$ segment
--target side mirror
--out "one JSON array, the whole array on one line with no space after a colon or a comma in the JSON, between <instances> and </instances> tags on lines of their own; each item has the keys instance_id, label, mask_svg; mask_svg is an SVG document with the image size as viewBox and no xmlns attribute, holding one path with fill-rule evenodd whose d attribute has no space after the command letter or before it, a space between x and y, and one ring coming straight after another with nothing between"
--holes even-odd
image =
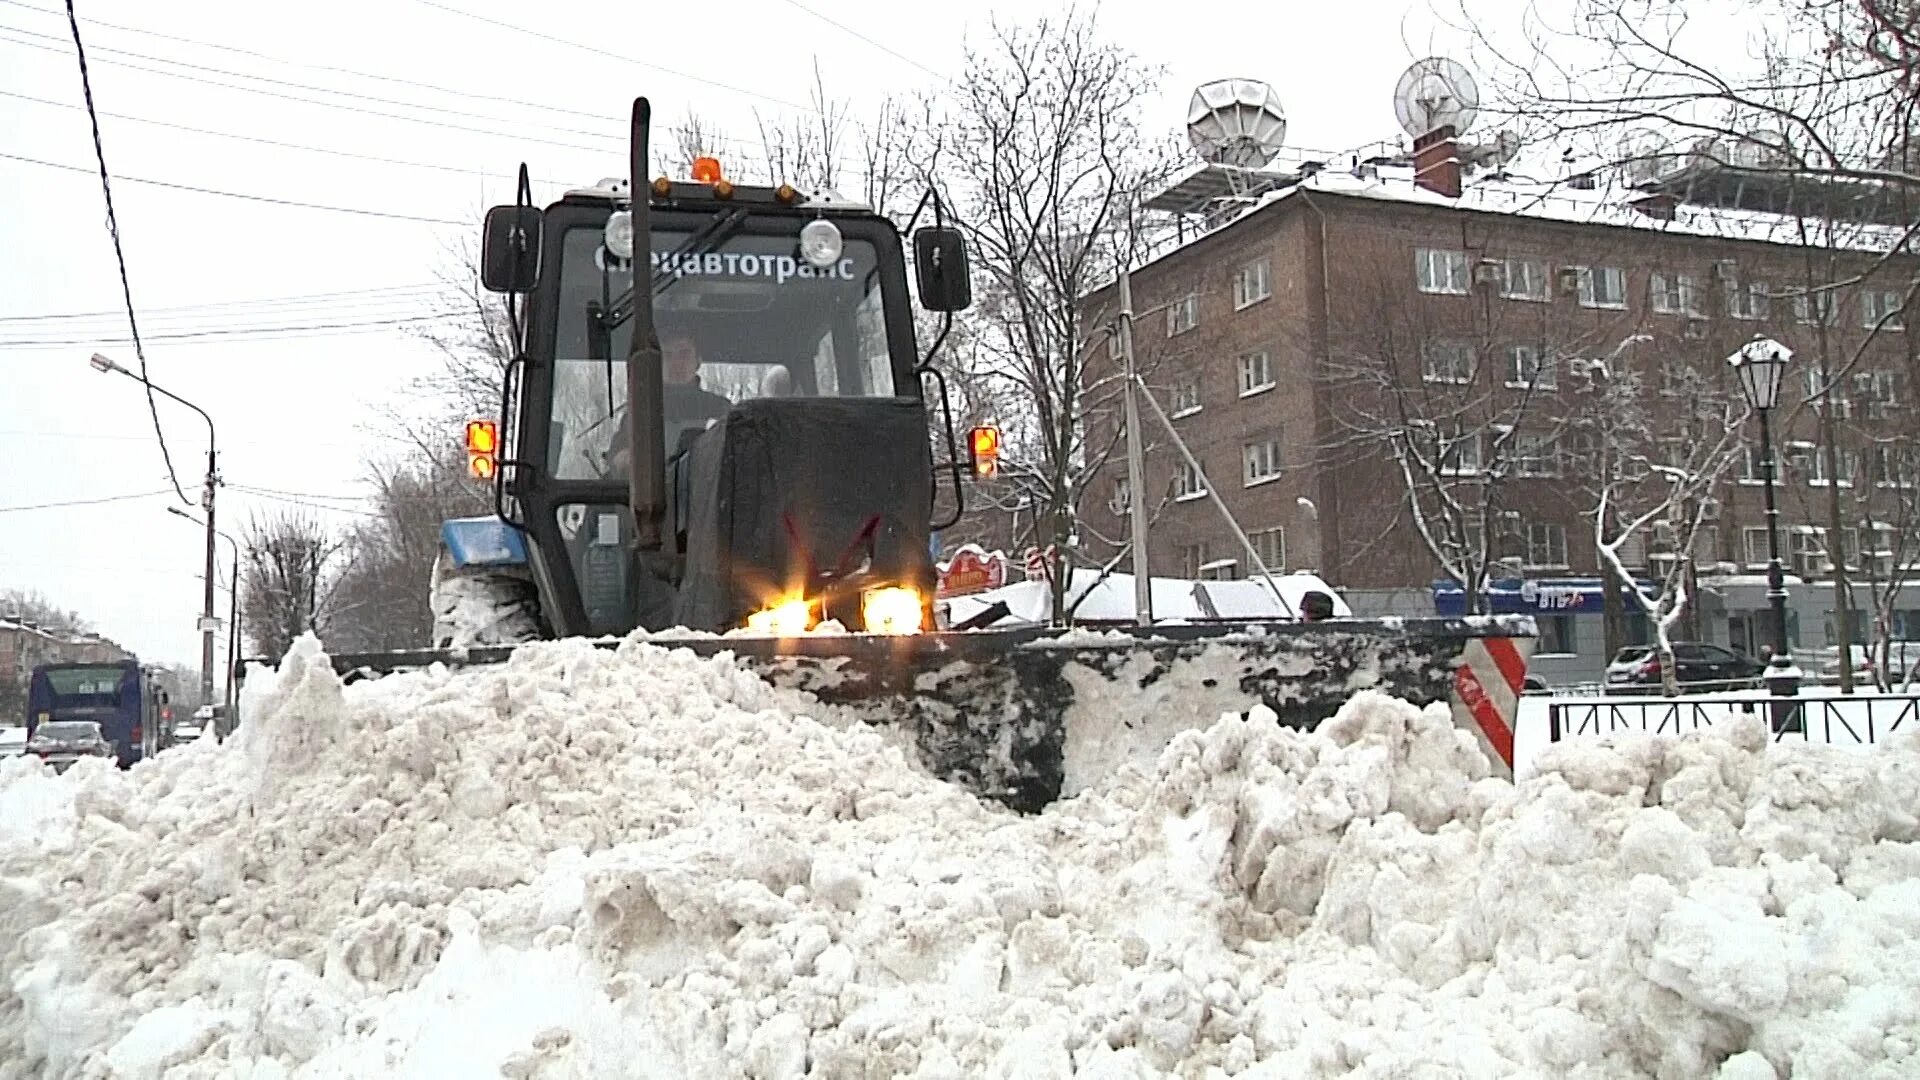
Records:
<instances>
[{"instance_id":1,"label":"side mirror","mask_svg":"<svg viewBox=\"0 0 1920 1080\"><path fill-rule=\"evenodd\" d=\"M501 293L523 293L532 290L538 279L543 218L539 208L523 205L504 205L491 208L485 217L481 266L483 286L490 291Z\"/></svg>"},{"instance_id":2,"label":"side mirror","mask_svg":"<svg viewBox=\"0 0 1920 1080\"><path fill-rule=\"evenodd\" d=\"M926 227L916 231L913 237L918 291L922 306L930 311L947 312L966 310L972 303L970 271L964 238L959 230L946 227Z\"/></svg>"}]
</instances>

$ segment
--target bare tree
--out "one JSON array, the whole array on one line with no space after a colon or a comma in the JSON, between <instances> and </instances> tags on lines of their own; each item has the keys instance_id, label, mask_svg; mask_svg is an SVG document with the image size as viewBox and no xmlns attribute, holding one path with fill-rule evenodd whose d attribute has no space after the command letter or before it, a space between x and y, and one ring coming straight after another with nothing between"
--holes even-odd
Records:
<instances>
[{"instance_id":1,"label":"bare tree","mask_svg":"<svg viewBox=\"0 0 1920 1080\"><path fill-rule=\"evenodd\" d=\"M1590 516L1595 549L1600 554L1603 586L1609 595L1630 594L1655 629L1665 693L1679 692L1673 649L1674 632L1696 605L1695 565L1710 534L1715 495L1746 448L1740 434L1750 409L1723 376L1681 356L1659 355L1660 385L1650 385L1642 369L1625 358L1627 347L1649 339L1641 335L1623 342L1607 356L1574 364L1581 402L1567 425L1574 474L1592 501ZM1646 562L1660 568L1657 596L1649 596L1636 585L1629 567L1629 550L1649 552Z\"/></svg>"},{"instance_id":2,"label":"bare tree","mask_svg":"<svg viewBox=\"0 0 1920 1080\"><path fill-rule=\"evenodd\" d=\"M1138 116L1156 75L1126 50L1101 38L1093 15L1071 9L1023 28L994 27L985 48L969 48L965 69L944 98L923 98L901 129L906 160L921 183L948 192L947 210L967 234L977 273L974 350L968 358L982 374L1008 388L1022 412L998 417L1006 436L1008 472L1020 500L1033 506L1041 522L1038 538L1067 554L1076 547L1078 507L1102 461L1085 443L1085 418L1103 396L1118 393L1117 381L1088 385L1083 379L1089 349L1077 301L1140 256L1144 246L1138 205L1149 184L1165 172L1165 159L1139 125ZM1056 576L1053 617L1065 616L1065 574Z\"/></svg>"},{"instance_id":3,"label":"bare tree","mask_svg":"<svg viewBox=\"0 0 1920 1080\"><path fill-rule=\"evenodd\" d=\"M332 603L332 563L341 549L341 541L314 517L300 510L253 518L246 529L243 548L242 613L255 653L278 657L286 652L295 638L306 632L323 633L328 625Z\"/></svg>"}]
</instances>

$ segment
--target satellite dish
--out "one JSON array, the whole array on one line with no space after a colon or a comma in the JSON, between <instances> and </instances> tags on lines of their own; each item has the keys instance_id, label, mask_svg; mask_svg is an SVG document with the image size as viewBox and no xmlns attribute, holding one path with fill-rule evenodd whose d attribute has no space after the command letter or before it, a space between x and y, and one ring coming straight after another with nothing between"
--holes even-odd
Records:
<instances>
[{"instance_id":1,"label":"satellite dish","mask_svg":"<svg viewBox=\"0 0 1920 1080\"><path fill-rule=\"evenodd\" d=\"M1224 79L1203 84L1195 90L1189 105L1188 137L1195 150L1209 163L1244 168L1259 168L1271 162L1283 144L1287 123L1279 97L1269 84L1251 79Z\"/></svg>"},{"instance_id":2,"label":"satellite dish","mask_svg":"<svg viewBox=\"0 0 1920 1080\"><path fill-rule=\"evenodd\" d=\"M1653 182L1670 170L1674 163L1669 140L1663 134L1651 129L1641 129L1622 136L1620 148L1620 159L1622 171L1630 184Z\"/></svg>"},{"instance_id":3,"label":"satellite dish","mask_svg":"<svg viewBox=\"0 0 1920 1080\"><path fill-rule=\"evenodd\" d=\"M1415 62L1401 76L1396 86L1394 99L1396 118L1408 135L1418 138L1444 126L1453 126L1456 135L1463 134L1472 127L1479 105L1479 93L1473 78L1463 65L1443 57L1430 57Z\"/></svg>"}]
</instances>

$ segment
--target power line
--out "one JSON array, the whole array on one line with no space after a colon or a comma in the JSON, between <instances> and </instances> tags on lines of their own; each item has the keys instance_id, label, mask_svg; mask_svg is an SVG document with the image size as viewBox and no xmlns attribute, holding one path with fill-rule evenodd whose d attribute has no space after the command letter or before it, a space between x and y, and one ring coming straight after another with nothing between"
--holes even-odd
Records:
<instances>
[{"instance_id":1,"label":"power line","mask_svg":"<svg viewBox=\"0 0 1920 1080\"><path fill-rule=\"evenodd\" d=\"M484 23L519 34L536 38L644 68L650 69L733 93L756 98L802 112L818 112L813 106L802 105L700 76L690 74L618 53L511 24L430 0L414 0L419 4L445 12Z\"/></svg>"},{"instance_id":2,"label":"power line","mask_svg":"<svg viewBox=\"0 0 1920 1080\"><path fill-rule=\"evenodd\" d=\"M445 287L434 283L419 283L415 284L294 295L282 297L259 298L166 307L150 307L146 309L150 316L168 312L184 312L231 308L277 306L293 303L372 294L404 294L432 290L441 290ZM42 321L76 319L88 319L121 314L116 310L96 310L98 311L53 313L48 315L0 316L0 323L28 321Z\"/></svg>"},{"instance_id":3,"label":"power line","mask_svg":"<svg viewBox=\"0 0 1920 1080\"><path fill-rule=\"evenodd\" d=\"M366 517L378 517L383 516L377 511L330 505L314 502L299 498L280 495L257 489L236 485L227 485L231 490L265 500L290 504L310 509L353 514Z\"/></svg>"},{"instance_id":4,"label":"power line","mask_svg":"<svg viewBox=\"0 0 1920 1080\"><path fill-rule=\"evenodd\" d=\"M257 136L198 127L169 121L120 113L102 112L101 116L209 136L319 154L397 166L501 179L513 179L515 174L491 172L481 169L399 159L332 148L318 147ZM71 109L79 106L0 89L0 95L41 105ZM558 185L563 182L536 177L533 182Z\"/></svg>"},{"instance_id":5,"label":"power line","mask_svg":"<svg viewBox=\"0 0 1920 1080\"><path fill-rule=\"evenodd\" d=\"M21 512L103 504L163 496L168 493L167 488L154 491L111 496L97 498L11 506L0 506L0 513ZM175 490L179 490L176 482Z\"/></svg>"},{"instance_id":6,"label":"power line","mask_svg":"<svg viewBox=\"0 0 1920 1080\"><path fill-rule=\"evenodd\" d=\"M191 504L180 484L166 443L153 388L149 380L147 362L141 342L125 257L112 197L110 176L104 155L103 143L90 84L90 77L73 0L66 0L66 9L78 64L86 110L88 114L106 211L106 220L114 251L130 333L155 431L172 486L182 502Z\"/></svg>"},{"instance_id":7,"label":"power line","mask_svg":"<svg viewBox=\"0 0 1920 1080\"><path fill-rule=\"evenodd\" d=\"M197 340L264 334L304 333L365 328L386 328L456 318L458 314L436 313L427 315L355 322L251 328L242 327L209 329L148 335L150 340L160 341ZM79 337L67 339L28 339L0 340L0 347L96 344L122 344L125 339Z\"/></svg>"},{"instance_id":8,"label":"power line","mask_svg":"<svg viewBox=\"0 0 1920 1080\"><path fill-rule=\"evenodd\" d=\"M165 57L160 57L124 49L96 46L96 52L165 64L192 71L248 80L274 86L332 95L349 99L396 106L463 118L499 123L541 127L550 131L612 141L621 141L622 137L616 134L523 121L517 121L497 116L441 106L401 101L353 91L340 90L266 76L228 70ZM0 26L5 32L50 41L58 40L49 35L9 26Z\"/></svg>"},{"instance_id":9,"label":"power line","mask_svg":"<svg viewBox=\"0 0 1920 1080\"><path fill-rule=\"evenodd\" d=\"M947 77L911 57L907 56L888 46L815 10L796 0L783 0L789 5L868 44L945 82L950 81Z\"/></svg>"},{"instance_id":10,"label":"power line","mask_svg":"<svg viewBox=\"0 0 1920 1080\"><path fill-rule=\"evenodd\" d=\"M435 224L463 226L471 224L457 220L316 203L209 188L173 182L122 175L121 181L201 194L276 205L395 220ZM0 158L49 168L83 173L92 171L82 167L0 152Z\"/></svg>"}]
</instances>

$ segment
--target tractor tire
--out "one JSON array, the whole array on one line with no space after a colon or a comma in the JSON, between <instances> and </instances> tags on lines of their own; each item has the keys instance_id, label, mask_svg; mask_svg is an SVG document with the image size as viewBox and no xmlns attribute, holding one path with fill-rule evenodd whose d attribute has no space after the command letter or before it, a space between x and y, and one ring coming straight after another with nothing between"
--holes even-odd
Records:
<instances>
[{"instance_id":1,"label":"tractor tire","mask_svg":"<svg viewBox=\"0 0 1920 1080\"><path fill-rule=\"evenodd\" d=\"M444 549L435 560L430 588L434 647L445 648L519 644L544 638L536 586L524 569L481 568L463 569L454 567Z\"/></svg>"}]
</instances>

